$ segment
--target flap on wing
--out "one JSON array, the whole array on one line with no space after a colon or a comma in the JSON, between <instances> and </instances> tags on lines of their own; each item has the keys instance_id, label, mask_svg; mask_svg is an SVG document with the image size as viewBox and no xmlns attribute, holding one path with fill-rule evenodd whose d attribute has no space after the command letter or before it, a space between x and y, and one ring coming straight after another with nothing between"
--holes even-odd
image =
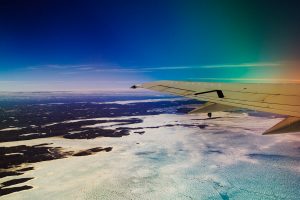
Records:
<instances>
[{"instance_id":1,"label":"flap on wing","mask_svg":"<svg viewBox=\"0 0 300 200\"><path fill-rule=\"evenodd\" d=\"M237 107L229 106L215 103L209 102L208 102L203 105L189 112L189 114L204 113L209 113L223 111L228 111L237 109Z\"/></svg>"},{"instance_id":2,"label":"flap on wing","mask_svg":"<svg viewBox=\"0 0 300 200\"><path fill-rule=\"evenodd\" d=\"M289 117L281 121L277 124L263 133L263 135L276 134L286 133L293 132L300 132L300 118L296 117Z\"/></svg>"}]
</instances>

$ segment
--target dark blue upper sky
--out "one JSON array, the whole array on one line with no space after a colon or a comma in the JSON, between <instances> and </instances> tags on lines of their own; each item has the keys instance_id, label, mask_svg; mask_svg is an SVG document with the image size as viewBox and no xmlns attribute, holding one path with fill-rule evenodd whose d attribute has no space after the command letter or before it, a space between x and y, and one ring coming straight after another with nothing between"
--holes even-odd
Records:
<instances>
[{"instance_id":1,"label":"dark blue upper sky","mask_svg":"<svg viewBox=\"0 0 300 200\"><path fill-rule=\"evenodd\" d=\"M124 88L135 82L165 79L180 80L192 80L237 79L242 78L246 79L279 78L284 70L277 64L297 59L299 51L300 17L297 1L216 1L152 1L142 0L138 1L120 0L103 1L52 0L34 1L0 0L0 79L2 83L1 90L58 90L62 89L73 90Z\"/></svg>"}]
</instances>

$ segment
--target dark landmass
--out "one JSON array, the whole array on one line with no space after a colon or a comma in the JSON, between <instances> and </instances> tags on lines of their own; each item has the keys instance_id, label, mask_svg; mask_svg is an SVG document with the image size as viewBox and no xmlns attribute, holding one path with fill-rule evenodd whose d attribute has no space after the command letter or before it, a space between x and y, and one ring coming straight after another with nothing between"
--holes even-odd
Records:
<instances>
[{"instance_id":1,"label":"dark landmass","mask_svg":"<svg viewBox=\"0 0 300 200\"><path fill-rule=\"evenodd\" d=\"M66 158L70 156L77 156L87 154L85 155L90 155L97 152L103 151L108 152L112 150L112 147L105 147L107 148L98 147L77 152L71 151L65 151L60 147L54 147L46 146L47 144L42 144L38 145L31 146L23 145L8 147L0 147L0 177L3 177L13 175L19 175L26 171L33 170L33 167L28 167L17 169L25 164L34 163L44 161Z\"/></svg>"},{"instance_id":2,"label":"dark landmass","mask_svg":"<svg viewBox=\"0 0 300 200\"><path fill-rule=\"evenodd\" d=\"M1 188L3 187L7 187L13 185L23 183L28 181L34 178L18 178L20 179L15 179L3 182L0 184L2 185Z\"/></svg>"},{"instance_id":3,"label":"dark landmass","mask_svg":"<svg viewBox=\"0 0 300 200\"><path fill-rule=\"evenodd\" d=\"M0 196L2 196L12 193L21 191L26 190L32 189L33 187L31 186L26 185L17 187L4 188L0 188Z\"/></svg>"},{"instance_id":4,"label":"dark landmass","mask_svg":"<svg viewBox=\"0 0 300 200\"><path fill-rule=\"evenodd\" d=\"M154 115L165 113L187 113L193 109L184 106L191 104L200 103L194 100L171 101L166 98L166 101L123 104L114 103L114 101L133 100L132 96L83 95L75 95L70 94L60 95L50 93L46 95L43 93L37 93L32 96L27 96L23 94L10 97L6 96L0 96L0 142L8 142L28 140L53 137L60 137L66 139L93 139L99 137L121 137L129 135L132 131L137 134L145 134L143 127L131 128L125 125L141 123L142 120L133 116ZM88 156L102 151L107 152L111 151L113 147L99 147L77 151L67 151L60 147L52 147L50 142L31 146L26 145L22 145L7 147L0 147L0 178L11 176L19 176L35 168L29 165L33 163L62 159L72 156ZM33 186L26 185L14 187L8 187L18 184L22 184L33 178L15 178L8 181L2 182L0 188L0 196L9 194L15 192L31 189ZM122 127L114 128L110 126L100 127L93 127L92 125L112 122L116 125L122 125ZM96 120L92 118L115 117L120 117L127 115L128 119ZM142 100L154 97L140 96L135 96L134 100ZM200 128L204 128L207 126L202 124ZM160 127L147 127L145 128L161 128ZM170 127L178 125L165 125ZM71 120L83 120L81 121L70 121Z\"/></svg>"},{"instance_id":5,"label":"dark landmass","mask_svg":"<svg viewBox=\"0 0 300 200\"><path fill-rule=\"evenodd\" d=\"M152 129L156 129L164 127L171 127L180 126L184 127L197 128L204 129L209 125L204 124L198 125L200 124L183 124L180 123L176 124L168 124L160 126L156 126L140 127L133 127L135 128L127 127L120 127L115 129L120 130L122 129L125 130L135 130ZM146 132L144 131L134 131L134 133L143 134Z\"/></svg>"},{"instance_id":6,"label":"dark landmass","mask_svg":"<svg viewBox=\"0 0 300 200\"><path fill-rule=\"evenodd\" d=\"M97 148L87 149L89 150L80 151L72 155L75 156L83 156L92 155L98 152L104 151L106 152L110 152L112 149L112 147L103 148L101 147L95 147Z\"/></svg>"},{"instance_id":7,"label":"dark landmass","mask_svg":"<svg viewBox=\"0 0 300 200\"><path fill-rule=\"evenodd\" d=\"M27 165L38 162L47 161L66 158L70 156L86 156L94 154L101 151L108 152L112 150L112 147L108 147L104 148L100 147L93 148L76 152L72 151L65 151L60 147L54 147L46 146L51 144L48 143L31 146L23 145L8 147L0 147L0 178L8 176L12 176L24 174L24 172L35 169L32 167L26 167L19 169L22 165ZM22 183L32 179L33 178L20 178L18 179L14 179L1 183L0 192L1 190L0 196L23 190L27 190L33 188L30 186L25 186L9 188L4 188L9 186Z\"/></svg>"},{"instance_id":8,"label":"dark landmass","mask_svg":"<svg viewBox=\"0 0 300 200\"><path fill-rule=\"evenodd\" d=\"M145 133L145 131L135 131L134 133L140 134L141 135Z\"/></svg>"},{"instance_id":9,"label":"dark landmass","mask_svg":"<svg viewBox=\"0 0 300 200\"><path fill-rule=\"evenodd\" d=\"M3 178L7 176L13 176L20 175L25 174L17 171L19 170L11 171L6 171L2 169L0 169L0 178Z\"/></svg>"},{"instance_id":10,"label":"dark landmass","mask_svg":"<svg viewBox=\"0 0 300 200\"><path fill-rule=\"evenodd\" d=\"M34 125L37 127L42 127L43 125L70 120L79 119L97 118L102 117L138 116L145 115L154 115L164 113L166 113L166 108L172 108L168 113L187 113L194 108L182 108L182 106L200 102L194 100L184 101L167 101L155 102L124 104L117 104L113 103L109 104L94 103L102 101L95 97L93 98L81 99L69 97L70 98L58 98L37 100L35 99L10 100L9 102L0 99L0 130L5 128L14 127L24 127L29 128L28 125ZM122 97L118 97L116 100L122 100Z\"/></svg>"},{"instance_id":11,"label":"dark landmass","mask_svg":"<svg viewBox=\"0 0 300 200\"><path fill-rule=\"evenodd\" d=\"M22 164L29 163L41 162L42 161L58 159L68 157L66 156L72 155L73 152L70 151L64 152L61 147L38 146L34 146L18 145L20 146L4 147L0 147L0 169L7 169L21 167Z\"/></svg>"},{"instance_id":12,"label":"dark landmass","mask_svg":"<svg viewBox=\"0 0 300 200\"><path fill-rule=\"evenodd\" d=\"M22 172L29 171L35 169L32 167L28 167L24 168L17 170L17 172Z\"/></svg>"},{"instance_id":13,"label":"dark landmass","mask_svg":"<svg viewBox=\"0 0 300 200\"><path fill-rule=\"evenodd\" d=\"M35 139L40 138L44 138L58 136L62 136L69 139L92 139L98 137L121 137L125 135L129 135L128 131L122 130L117 130L99 128L95 128L85 127L86 126L92 125L100 123L115 122L119 123L122 125L126 125L138 123L142 123L142 120L137 118L128 118L130 119L118 120L89 120L74 122L56 122L56 124L48 124L41 126L30 127L23 128L20 130L14 130L0 131L0 142L9 142L14 141ZM71 133L75 131L77 133Z\"/></svg>"},{"instance_id":14,"label":"dark landmass","mask_svg":"<svg viewBox=\"0 0 300 200\"><path fill-rule=\"evenodd\" d=\"M191 120L197 121L210 120L223 118L221 117L213 117L209 118L205 118L197 119L193 119Z\"/></svg>"}]
</instances>

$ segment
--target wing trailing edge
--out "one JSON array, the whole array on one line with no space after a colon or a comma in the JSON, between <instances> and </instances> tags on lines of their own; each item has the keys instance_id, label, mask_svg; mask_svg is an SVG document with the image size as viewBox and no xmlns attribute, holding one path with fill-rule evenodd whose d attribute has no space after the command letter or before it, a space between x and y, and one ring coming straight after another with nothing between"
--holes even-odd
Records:
<instances>
[{"instance_id":1,"label":"wing trailing edge","mask_svg":"<svg viewBox=\"0 0 300 200\"><path fill-rule=\"evenodd\" d=\"M300 132L300 118L296 117L289 117L281 121L263 133L263 135L278 134L285 133L296 132Z\"/></svg>"}]
</instances>

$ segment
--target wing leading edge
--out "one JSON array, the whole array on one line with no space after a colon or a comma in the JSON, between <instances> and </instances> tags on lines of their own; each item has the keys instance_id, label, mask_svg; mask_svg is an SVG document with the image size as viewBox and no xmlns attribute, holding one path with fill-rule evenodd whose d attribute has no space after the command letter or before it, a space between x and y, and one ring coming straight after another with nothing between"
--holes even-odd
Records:
<instances>
[{"instance_id":1,"label":"wing leading edge","mask_svg":"<svg viewBox=\"0 0 300 200\"><path fill-rule=\"evenodd\" d=\"M132 86L132 88L143 88L176 95L199 100L210 102L192 111L194 113L232 110L235 108L242 108L285 115L289 116L289 117L265 132L264 134L274 134L290 132L300 132L300 84L252 84L230 83L220 83L198 82L165 81L158 81L156 82L151 82Z\"/></svg>"}]
</instances>

